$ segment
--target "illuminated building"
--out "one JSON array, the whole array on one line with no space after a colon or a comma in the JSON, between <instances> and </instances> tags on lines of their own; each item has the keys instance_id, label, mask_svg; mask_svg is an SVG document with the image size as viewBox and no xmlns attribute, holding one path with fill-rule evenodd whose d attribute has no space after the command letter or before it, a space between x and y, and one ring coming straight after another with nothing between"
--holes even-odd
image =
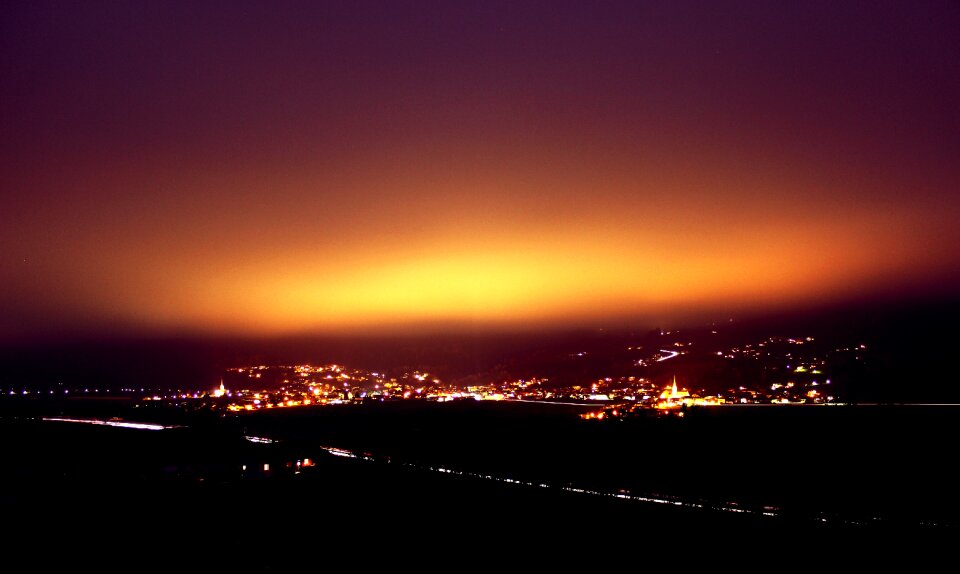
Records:
<instances>
[{"instance_id":1,"label":"illuminated building","mask_svg":"<svg viewBox=\"0 0 960 574\"><path fill-rule=\"evenodd\" d=\"M674 375L672 387L668 386L660 395L661 402L666 401L671 403L675 402L679 403L690 396L687 390L679 391L677 385L675 376Z\"/></svg>"},{"instance_id":2,"label":"illuminated building","mask_svg":"<svg viewBox=\"0 0 960 574\"><path fill-rule=\"evenodd\" d=\"M687 390L678 390L675 376L671 387L669 386L661 393L659 402L655 405L656 408L665 409L675 408L683 406L702 406L724 404L725 400L720 397L691 397Z\"/></svg>"},{"instance_id":3,"label":"illuminated building","mask_svg":"<svg viewBox=\"0 0 960 574\"><path fill-rule=\"evenodd\" d=\"M224 396L227 392L224 386L224 384L222 380L221 381L219 388L214 391L213 396L218 398Z\"/></svg>"}]
</instances>

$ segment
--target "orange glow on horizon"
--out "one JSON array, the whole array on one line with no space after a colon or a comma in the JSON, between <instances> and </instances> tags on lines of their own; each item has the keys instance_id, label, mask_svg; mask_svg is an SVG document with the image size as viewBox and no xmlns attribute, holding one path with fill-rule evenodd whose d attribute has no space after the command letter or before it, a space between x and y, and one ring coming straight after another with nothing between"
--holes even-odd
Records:
<instances>
[{"instance_id":1,"label":"orange glow on horizon","mask_svg":"<svg viewBox=\"0 0 960 574\"><path fill-rule=\"evenodd\" d=\"M571 172L569 182L550 177L538 181L506 169L500 182L459 178L427 192L418 187L424 174L402 182L380 204L358 205L345 196L307 205L298 213L240 198L225 211L200 201L193 209L164 212L143 230L136 219L122 220L111 228L86 227L28 286L43 294L51 311L104 317L150 328L248 332L257 334L370 328L451 322L498 325L546 324L657 313L700 306L759 307L822 301L928 276L950 267L952 220L931 214L927 208L884 210L835 203L827 192L803 195L803 185L784 181L781 186L795 193L771 194L760 176L753 191L738 190L728 203L702 196L696 175L646 184L638 200L627 175L600 191L589 179L600 175L582 168ZM280 197L314 184L310 179L274 182ZM345 185L349 190L383 187L384 181L362 179ZM59 288L61 281L73 281L68 291ZM265 182L253 176L247 186Z\"/></svg>"},{"instance_id":2,"label":"orange glow on horizon","mask_svg":"<svg viewBox=\"0 0 960 574\"><path fill-rule=\"evenodd\" d=\"M821 300L874 287L888 277L910 276L935 265L938 253L924 251L926 238L917 234L910 214L859 215L842 219L781 207L765 207L785 212L768 220L734 210L712 215L725 221L711 224L686 198L678 205L664 204L662 219L633 220L622 214L630 205L608 207L602 218L593 212L546 224L506 215L484 231L478 218L463 218L460 229L424 227L418 236L390 245L396 223L379 217L375 224L385 227L363 239L326 247L318 240L284 236L282 249L259 237L240 239L234 249L218 242L198 249L168 234L145 236L148 241L173 241L165 249L145 249L113 241L95 241L103 267L95 270L75 269L76 260L63 262L69 276L89 274L109 281L86 281L76 287L97 292L76 295L85 304L102 302L102 308L90 311L158 328L228 329L271 334L310 329L344 329L450 321L499 324L544 323L636 314L701 304L772 305ZM118 281L111 269L127 270ZM59 295L65 308L77 304Z\"/></svg>"},{"instance_id":3,"label":"orange glow on horizon","mask_svg":"<svg viewBox=\"0 0 960 574\"><path fill-rule=\"evenodd\" d=\"M506 323L521 321L544 322L567 318L590 318L709 303L766 305L823 298L860 288L876 276L895 273L908 263L910 253L893 237L884 240L879 222L870 234L878 239L867 250L857 244L863 233L817 226L769 231L750 240L716 241L701 245L682 236L626 231L611 233L600 229L567 239L561 230L553 238L530 241L498 234L496 241L460 242L458 250L440 247L425 251L386 253L375 262L326 266L322 257L303 256L299 262L216 272L184 290L192 296L176 305L176 317L201 325L229 325L236 328L270 332L308 328L342 328L437 321L456 321ZM436 240L439 246L454 244L454 237ZM140 309L146 316L168 309ZM361 261L370 257L361 251L356 257ZM270 267L295 270L275 272ZM163 316L153 318L162 325Z\"/></svg>"}]
</instances>

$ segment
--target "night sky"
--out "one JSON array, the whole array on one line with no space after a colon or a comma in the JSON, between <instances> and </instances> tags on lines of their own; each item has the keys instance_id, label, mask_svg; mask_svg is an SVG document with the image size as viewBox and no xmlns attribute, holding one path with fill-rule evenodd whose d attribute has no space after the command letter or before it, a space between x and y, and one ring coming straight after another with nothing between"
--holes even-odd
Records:
<instances>
[{"instance_id":1,"label":"night sky","mask_svg":"<svg viewBox=\"0 0 960 574\"><path fill-rule=\"evenodd\" d=\"M953 2L354 2L30 2L4 1L0 14L0 332L4 339L99 331L276 334L464 324L479 326L553 325L704 310L780 309L873 297L919 297L960 292L960 55L960 4Z\"/></svg>"}]
</instances>

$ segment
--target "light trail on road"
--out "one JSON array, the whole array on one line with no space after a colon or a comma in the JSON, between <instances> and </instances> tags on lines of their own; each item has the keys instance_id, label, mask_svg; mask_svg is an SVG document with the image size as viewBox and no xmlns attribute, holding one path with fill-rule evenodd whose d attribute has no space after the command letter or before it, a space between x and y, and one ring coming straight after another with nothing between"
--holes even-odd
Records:
<instances>
[{"instance_id":1,"label":"light trail on road","mask_svg":"<svg viewBox=\"0 0 960 574\"><path fill-rule=\"evenodd\" d=\"M153 430L155 431L175 428L179 428L180 425L167 425L121 421L93 419L65 418L61 417L43 417L41 420L53 422L62 422L86 424L136 429L141 430Z\"/></svg>"},{"instance_id":2,"label":"light trail on road","mask_svg":"<svg viewBox=\"0 0 960 574\"><path fill-rule=\"evenodd\" d=\"M659 352L669 354L669 356L662 357L657 359L656 362L660 362L674 358L681 354L677 351L663 350L662 348Z\"/></svg>"}]
</instances>

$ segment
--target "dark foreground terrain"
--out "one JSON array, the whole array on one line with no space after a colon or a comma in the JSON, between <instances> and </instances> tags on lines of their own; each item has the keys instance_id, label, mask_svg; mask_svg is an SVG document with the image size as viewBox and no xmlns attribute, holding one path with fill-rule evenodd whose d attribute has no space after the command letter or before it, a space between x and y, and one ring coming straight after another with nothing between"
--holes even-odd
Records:
<instances>
[{"instance_id":1,"label":"dark foreground terrain","mask_svg":"<svg viewBox=\"0 0 960 574\"><path fill-rule=\"evenodd\" d=\"M176 413L141 411L130 404L100 403L17 406L18 417L5 412L0 428L4 448L0 500L6 524L11 525L7 548L41 568L62 564L80 564L110 570L232 568L267 571L337 561L436 564L496 556L500 552L535 561L584 559L623 564L653 552L665 540L694 554L757 552L757 539L845 549L858 537L909 539L955 535L959 506L952 460L955 411L949 407L731 408L688 412L687 416L604 422L579 420L572 406L462 403L448 404L389 404L302 409L225 418L204 416L185 419ZM102 415L109 411L184 426L155 431L44 421L43 414Z\"/></svg>"}]
</instances>

